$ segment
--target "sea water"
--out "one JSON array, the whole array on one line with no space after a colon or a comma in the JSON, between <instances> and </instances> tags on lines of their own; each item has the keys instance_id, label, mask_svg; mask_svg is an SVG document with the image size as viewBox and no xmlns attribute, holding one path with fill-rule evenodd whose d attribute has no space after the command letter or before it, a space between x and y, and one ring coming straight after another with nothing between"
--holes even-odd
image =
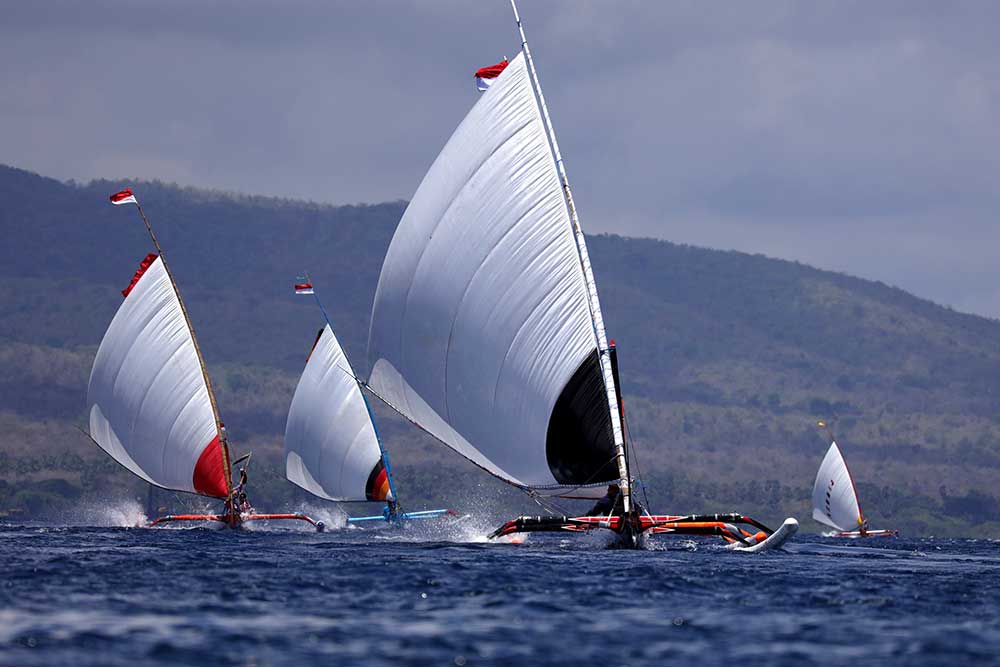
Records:
<instances>
[{"instance_id":1,"label":"sea water","mask_svg":"<svg viewBox=\"0 0 1000 667\"><path fill-rule=\"evenodd\" d=\"M250 530L195 528L148 529L46 525L0 526L0 664L7 665L568 665L885 665L984 665L1000 661L1000 544L986 540L884 539L846 542L801 534L782 551L759 554L733 553L711 540L656 538L642 551L610 550L599 536L533 535L522 544L486 542L484 528L463 523L431 526L409 529L339 529L320 534L289 525L257 526Z\"/></svg>"}]
</instances>

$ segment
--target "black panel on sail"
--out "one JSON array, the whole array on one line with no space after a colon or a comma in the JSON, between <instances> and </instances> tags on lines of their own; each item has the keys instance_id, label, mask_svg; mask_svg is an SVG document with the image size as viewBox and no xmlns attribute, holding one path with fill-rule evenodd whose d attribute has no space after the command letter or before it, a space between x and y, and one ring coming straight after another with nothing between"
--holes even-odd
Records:
<instances>
[{"instance_id":1,"label":"black panel on sail","mask_svg":"<svg viewBox=\"0 0 1000 667\"><path fill-rule=\"evenodd\" d=\"M619 476L608 400L597 350L594 351L581 365L564 388L554 406L547 430L546 454L549 467L555 479L561 484L587 484L617 480Z\"/></svg>"}]
</instances>

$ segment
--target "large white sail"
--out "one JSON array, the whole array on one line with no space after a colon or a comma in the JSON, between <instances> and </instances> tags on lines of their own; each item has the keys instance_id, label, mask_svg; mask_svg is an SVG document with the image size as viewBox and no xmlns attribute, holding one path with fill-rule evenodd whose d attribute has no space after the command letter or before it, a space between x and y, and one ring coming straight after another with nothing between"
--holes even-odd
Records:
<instances>
[{"instance_id":1,"label":"large white sail","mask_svg":"<svg viewBox=\"0 0 1000 667\"><path fill-rule=\"evenodd\" d=\"M286 476L291 482L324 499L340 501L393 500L376 433L368 408L346 356L330 326L326 325L320 332L298 384L290 406L285 435Z\"/></svg>"},{"instance_id":2,"label":"large white sail","mask_svg":"<svg viewBox=\"0 0 1000 667\"><path fill-rule=\"evenodd\" d=\"M606 482L620 479L609 402L581 259L548 136L523 55L518 55L480 98L438 156L411 201L395 233L383 265L374 302L369 342L370 384L374 390L426 430L481 467L514 484L536 487Z\"/></svg>"},{"instance_id":3,"label":"large white sail","mask_svg":"<svg viewBox=\"0 0 1000 667\"><path fill-rule=\"evenodd\" d=\"M863 519L854 483L838 446L834 440L822 462L816 477L813 494L813 518L817 521L842 531L850 531L857 530Z\"/></svg>"},{"instance_id":4,"label":"large white sail","mask_svg":"<svg viewBox=\"0 0 1000 667\"><path fill-rule=\"evenodd\" d=\"M217 421L194 342L178 297L162 260L151 253L143 262L128 289L123 292L125 299L111 323L97 352L88 387L89 434L107 453L136 475L159 487L226 498L227 490Z\"/></svg>"}]
</instances>

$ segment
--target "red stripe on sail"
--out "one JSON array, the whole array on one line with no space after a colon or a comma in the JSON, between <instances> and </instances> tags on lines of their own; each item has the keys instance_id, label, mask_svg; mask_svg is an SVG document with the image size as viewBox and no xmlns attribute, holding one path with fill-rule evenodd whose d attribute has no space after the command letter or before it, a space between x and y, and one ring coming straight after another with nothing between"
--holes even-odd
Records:
<instances>
[{"instance_id":1,"label":"red stripe on sail","mask_svg":"<svg viewBox=\"0 0 1000 667\"><path fill-rule=\"evenodd\" d=\"M134 288L140 279L157 258L158 256L154 253L149 253L142 261L138 269L135 273L128 287L121 292L123 297L127 297Z\"/></svg>"},{"instance_id":2,"label":"red stripe on sail","mask_svg":"<svg viewBox=\"0 0 1000 667\"><path fill-rule=\"evenodd\" d=\"M389 492L389 488L387 471L383 468L378 477L376 478L374 495L376 500L383 501L388 497Z\"/></svg>"},{"instance_id":3,"label":"red stripe on sail","mask_svg":"<svg viewBox=\"0 0 1000 667\"><path fill-rule=\"evenodd\" d=\"M312 289L312 287L311 283L306 283L302 284L296 284L293 288L297 291L299 290Z\"/></svg>"},{"instance_id":4,"label":"red stripe on sail","mask_svg":"<svg viewBox=\"0 0 1000 667\"><path fill-rule=\"evenodd\" d=\"M390 491L388 476L381 457L371 472L366 483L366 499L372 501L381 501L386 500Z\"/></svg>"},{"instance_id":5,"label":"red stripe on sail","mask_svg":"<svg viewBox=\"0 0 1000 667\"><path fill-rule=\"evenodd\" d=\"M505 60L491 66L481 68L477 70L474 76L478 78L488 79L497 78L509 64L507 60Z\"/></svg>"},{"instance_id":6,"label":"red stripe on sail","mask_svg":"<svg viewBox=\"0 0 1000 667\"><path fill-rule=\"evenodd\" d=\"M199 458L193 471L193 485L197 493L222 499L227 497L227 491L223 466L220 441L218 434L205 448Z\"/></svg>"}]
</instances>

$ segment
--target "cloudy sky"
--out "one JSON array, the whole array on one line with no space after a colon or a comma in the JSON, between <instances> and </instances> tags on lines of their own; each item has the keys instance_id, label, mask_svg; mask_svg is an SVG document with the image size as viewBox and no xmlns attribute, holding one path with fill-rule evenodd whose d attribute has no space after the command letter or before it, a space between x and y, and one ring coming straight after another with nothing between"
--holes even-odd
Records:
<instances>
[{"instance_id":1,"label":"cloudy sky","mask_svg":"<svg viewBox=\"0 0 1000 667\"><path fill-rule=\"evenodd\" d=\"M1000 2L603 2L522 0L521 10L586 230L656 237L710 247L758 252L883 281L963 310L1000 318L1000 234L996 214L1000 200ZM407 199L476 96L471 72L517 52L519 41L506 0L390 2L220 0L0 2L0 162L63 179L143 177L242 192L294 197L339 204Z\"/></svg>"}]
</instances>

